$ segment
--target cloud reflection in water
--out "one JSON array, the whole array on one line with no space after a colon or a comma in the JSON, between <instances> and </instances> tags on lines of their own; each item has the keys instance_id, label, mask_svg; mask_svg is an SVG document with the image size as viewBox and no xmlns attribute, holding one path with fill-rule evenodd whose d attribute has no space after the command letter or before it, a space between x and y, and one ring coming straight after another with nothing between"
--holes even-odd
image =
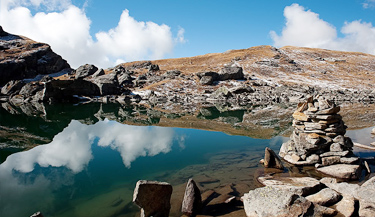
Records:
<instances>
[{"instance_id":1,"label":"cloud reflection in water","mask_svg":"<svg viewBox=\"0 0 375 217\"><path fill-rule=\"evenodd\" d=\"M68 178L74 174L80 173L89 163L94 158L92 152L92 145L97 140L100 147L108 147L119 152L126 167L130 168L132 162L141 156L154 156L160 153L167 153L171 151L174 137L174 130L170 128L130 126L107 120L101 121L93 125L85 125L77 121L73 120L61 133L57 134L49 144L36 147L30 150L13 154L8 157L0 166L0 216L23 216L35 212L34 208L52 207L53 199L53 188L68 184L62 181L49 179ZM66 168L63 177L48 177L40 171L33 172L37 166L46 168L51 167L45 171L55 168ZM7 195L6 199L3 195Z\"/></svg>"}]
</instances>

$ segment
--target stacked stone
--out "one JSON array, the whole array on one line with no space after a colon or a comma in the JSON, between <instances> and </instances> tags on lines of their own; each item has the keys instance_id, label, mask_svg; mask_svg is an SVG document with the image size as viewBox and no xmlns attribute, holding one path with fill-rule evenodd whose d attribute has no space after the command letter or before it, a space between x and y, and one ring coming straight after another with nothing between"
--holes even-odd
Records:
<instances>
[{"instance_id":1,"label":"stacked stone","mask_svg":"<svg viewBox=\"0 0 375 217\"><path fill-rule=\"evenodd\" d=\"M353 144L350 138L345 136L346 128L341 116L337 114L340 110L340 107L320 96L313 100L313 97L308 98L306 102L299 104L296 111L293 114L293 124L294 130L289 141L283 144L278 154L290 163L297 165L316 165L317 167L333 165L334 164L358 164L359 158L354 155L352 151Z\"/></svg>"}]
</instances>

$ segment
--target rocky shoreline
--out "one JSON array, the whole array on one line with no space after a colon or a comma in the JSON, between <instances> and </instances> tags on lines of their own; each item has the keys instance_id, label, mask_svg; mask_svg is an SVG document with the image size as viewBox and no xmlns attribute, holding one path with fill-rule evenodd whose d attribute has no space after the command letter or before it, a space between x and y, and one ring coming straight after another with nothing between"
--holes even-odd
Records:
<instances>
[{"instance_id":1,"label":"rocky shoreline","mask_svg":"<svg viewBox=\"0 0 375 217\"><path fill-rule=\"evenodd\" d=\"M162 116L167 116L171 120L183 116L177 111L202 119L223 119L233 127L249 131L251 126L266 124L275 120L267 118L267 113L277 113L277 121L292 122L293 131L289 142L283 144L279 154L287 162L300 166L315 165L318 171L340 178L357 180L361 177L364 166L369 174L372 169L352 153L353 142L345 136L346 128L342 116L337 114L341 109L335 104L358 103L366 105L373 105L375 101L374 79L375 56L358 53L340 52L317 49L286 47L278 49L270 46L263 46L217 54L209 54L197 57L126 63L107 69L101 69L88 63L74 70L46 44L36 42L24 37L9 34L0 27L0 83L1 89L0 100L3 110L18 115L23 113L48 119L45 104L58 105L72 103L83 105L100 103L100 110L91 114L99 119L109 117L115 120L119 119L103 109L103 104L117 103L116 113L121 115L121 122L132 121L143 124L159 124ZM313 178L282 178L272 175L257 178L265 187L255 189L243 195L241 204L240 197L234 186L224 186L220 194L214 191L206 192L197 206L204 206L215 200L214 209L218 207L234 206L237 211L243 206L247 216L375 216L375 202L372 197L375 187L375 179L371 178L361 185L353 184L330 178L317 179ZM200 213L186 202L182 212L189 216ZM301 101L293 115L293 122L290 117L280 118L292 112L290 108ZM168 216L170 207L166 201L160 216ZM9 136L12 127L2 126L0 131ZM194 190L190 195L196 195L199 189L190 181L189 188ZM371 123L371 114L366 111L363 120ZM171 186L164 182L162 187L172 194ZM354 167L338 176L336 172L348 167ZM143 212L144 216L155 215L155 210ZM262 110L259 119L255 119L257 109ZM93 120L83 115L81 120L89 122ZM159 195L153 195L148 197L155 201ZM131 116L140 110L138 117ZM316 99L310 96L325 96ZM254 135L265 129L261 128ZM273 131L268 136L274 136ZM141 200L135 196L135 201ZM34 142L36 137L31 136ZM127 109L130 104L132 109Z\"/></svg>"}]
</instances>

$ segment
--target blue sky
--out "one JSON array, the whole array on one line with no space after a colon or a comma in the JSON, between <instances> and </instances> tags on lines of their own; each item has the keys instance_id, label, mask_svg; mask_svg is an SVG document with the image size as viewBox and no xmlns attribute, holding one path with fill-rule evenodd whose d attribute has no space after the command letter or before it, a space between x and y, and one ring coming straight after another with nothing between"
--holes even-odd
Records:
<instances>
[{"instance_id":1,"label":"blue sky","mask_svg":"<svg viewBox=\"0 0 375 217\"><path fill-rule=\"evenodd\" d=\"M152 1L141 0L137 1L115 0L108 1L90 0L0 0L0 23L6 31L27 36L35 40L49 43L55 51L63 56L74 67L87 63L93 63L101 67L109 67L124 61L166 58L185 57L217 52L223 52L230 49L241 49L261 45L273 45L278 47L288 45L324 48L338 50L358 51L375 54L375 0L333 0L325 1L321 0L291 1L285 0L259 1L239 0L235 1L213 0Z\"/></svg>"}]
</instances>

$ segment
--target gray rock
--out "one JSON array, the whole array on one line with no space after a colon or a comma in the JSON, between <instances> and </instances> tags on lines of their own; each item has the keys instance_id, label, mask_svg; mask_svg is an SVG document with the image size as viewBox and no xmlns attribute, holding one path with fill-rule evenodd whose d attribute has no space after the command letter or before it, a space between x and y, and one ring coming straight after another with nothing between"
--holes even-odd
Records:
<instances>
[{"instance_id":1,"label":"gray rock","mask_svg":"<svg viewBox=\"0 0 375 217\"><path fill-rule=\"evenodd\" d=\"M187 184L186 187L182 204L181 212L184 214L188 216L194 216L199 213L202 207L202 202L201 193L194 180L190 179L189 179Z\"/></svg>"},{"instance_id":2,"label":"gray rock","mask_svg":"<svg viewBox=\"0 0 375 217\"><path fill-rule=\"evenodd\" d=\"M338 183L337 184L337 180L335 178L331 178L327 177L322 179L319 181L331 189L334 190L344 196L358 198L358 192L360 189L362 187L357 184L351 184L346 182Z\"/></svg>"},{"instance_id":3,"label":"gray rock","mask_svg":"<svg viewBox=\"0 0 375 217\"><path fill-rule=\"evenodd\" d=\"M322 162L322 164L323 166L327 166L340 163L341 161L340 162L340 157L338 156L332 156L328 157L325 157L321 158Z\"/></svg>"},{"instance_id":4,"label":"gray rock","mask_svg":"<svg viewBox=\"0 0 375 217\"><path fill-rule=\"evenodd\" d=\"M341 157L340 159L340 163L345 164L351 164L358 163L359 159L359 157Z\"/></svg>"},{"instance_id":5,"label":"gray rock","mask_svg":"<svg viewBox=\"0 0 375 217\"><path fill-rule=\"evenodd\" d=\"M332 143L330 147L330 151L333 152L340 152L345 151L342 145L338 143Z\"/></svg>"},{"instance_id":6,"label":"gray rock","mask_svg":"<svg viewBox=\"0 0 375 217\"><path fill-rule=\"evenodd\" d=\"M220 80L231 80L229 79L238 80L242 80L244 79L244 75L243 72L242 67L225 67L221 69L218 74L219 74Z\"/></svg>"},{"instance_id":7,"label":"gray rock","mask_svg":"<svg viewBox=\"0 0 375 217\"><path fill-rule=\"evenodd\" d=\"M225 100L232 96L232 95L229 91L227 87L223 86L219 88L216 91L210 95L210 98L217 100Z\"/></svg>"},{"instance_id":8,"label":"gray rock","mask_svg":"<svg viewBox=\"0 0 375 217\"><path fill-rule=\"evenodd\" d=\"M238 86L236 87L230 88L229 91L233 94L239 94L248 93L252 93L255 91L249 86Z\"/></svg>"},{"instance_id":9,"label":"gray rock","mask_svg":"<svg viewBox=\"0 0 375 217\"><path fill-rule=\"evenodd\" d=\"M280 159L273 150L267 147L265 149L264 166L267 168L274 168L282 170L284 169L283 165Z\"/></svg>"},{"instance_id":10,"label":"gray rock","mask_svg":"<svg viewBox=\"0 0 375 217\"><path fill-rule=\"evenodd\" d=\"M136 185L133 196L133 202L138 205L141 209L141 216L144 217L156 216L161 217L168 217L171 207L170 200L172 193L172 186L168 183L162 182L139 180Z\"/></svg>"},{"instance_id":11,"label":"gray rock","mask_svg":"<svg viewBox=\"0 0 375 217\"><path fill-rule=\"evenodd\" d=\"M160 70L158 65L156 64L152 64L150 65L146 68L150 71L148 72L152 72L159 71Z\"/></svg>"},{"instance_id":12,"label":"gray rock","mask_svg":"<svg viewBox=\"0 0 375 217\"><path fill-rule=\"evenodd\" d=\"M349 217L354 216L356 209L356 203L358 203L358 201L353 197L349 196L345 196L335 205L335 209L341 214L345 217Z\"/></svg>"},{"instance_id":13,"label":"gray rock","mask_svg":"<svg viewBox=\"0 0 375 217\"><path fill-rule=\"evenodd\" d=\"M328 206L337 202L341 199L341 195L340 195L335 191L329 188L325 188L320 191L314 194L307 196L306 195L306 199L314 203L325 206Z\"/></svg>"},{"instance_id":14,"label":"gray rock","mask_svg":"<svg viewBox=\"0 0 375 217\"><path fill-rule=\"evenodd\" d=\"M167 78L171 78L172 79L180 75L181 73L180 71L176 70L172 70L165 72L163 76Z\"/></svg>"},{"instance_id":15,"label":"gray rock","mask_svg":"<svg viewBox=\"0 0 375 217\"><path fill-rule=\"evenodd\" d=\"M91 76L93 77L97 77L105 74L105 73L103 69L99 69Z\"/></svg>"},{"instance_id":16,"label":"gray rock","mask_svg":"<svg viewBox=\"0 0 375 217\"><path fill-rule=\"evenodd\" d=\"M375 128L373 128L371 132L371 134L374 134L375 136Z\"/></svg>"},{"instance_id":17,"label":"gray rock","mask_svg":"<svg viewBox=\"0 0 375 217\"><path fill-rule=\"evenodd\" d=\"M320 154L320 157L337 156L341 156L342 157L346 156L351 152L347 151L343 151L341 152L326 152L322 154Z\"/></svg>"},{"instance_id":18,"label":"gray rock","mask_svg":"<svg viewBox=\"0 0 375 217\"><path fill-rule=\"evenodd\" d=\"M120 90L119 85L117 78L117 76L115 73L111 73L109 74L103 75L92 79L92 82L98 86L100 91L100 95L102 96L107 95L113 95L120 94Z\"/></svg>"},{"instance_id":19,"label":"gray rock","mask_svg":"<svg viewBox=\"0 0 375 217\"><path fill-rule=\"evenodd\" d=\"M75 70L75 79L85 78L86 77L92 75L96 72L97 72L98 68L94 65L90 64L86 64L79 67L79 68Z\"/></svg>"},{"instance_id":20,"label":"gray rock","mask_svg":"<svg viewBox=\"0 0 375 217\"><path fill-rule=\"evenodd\" d=\"M214 82L215 81L213 77L211 76L203 76L200 80L200 84L205 85L212 85Z\"/></svg>"},{"instance_id":21,"label":"gray rock","mask_svg":"<svg viewBox=\"0 0 375 217\"><path fill-rule=\"evenodd\" d=\"M317 168L318 171L331 176L338 178L353 180L355 180L359 178L361 171L361 166L357 165L340 164L337 164L328 166L325 167Z\"/></svg>"},{"instance_id":22,"label":"gray rock","mask_svg":"<svg viewBox=\"0 0 375 217\"><path fill-rule=\"evenodd\" d=\"M279 177L267 176L265 177L258 177L258 181L262 184L266 186L270 186L281 189L286 190L287 190L296 194L304 196L318 192L322 187L323 185L316 179L309 177Z\"/></svg>"},{"instance_id":23,"label":"gray rock","mask_svg":"<svg viewBox=\"0 0 375 217\"><path fill-rule=\"evenodd\" d=\"M301 196L293 193L285 189L277 188L273 186L268 186L266 187L258 188L247 193L242 197L243 202L246 216L251 217L267 217L271 216L275 217L298 216L308 216L306 215L310 208L313 208L313 204Z\"/></svg>"}]
</instances>

